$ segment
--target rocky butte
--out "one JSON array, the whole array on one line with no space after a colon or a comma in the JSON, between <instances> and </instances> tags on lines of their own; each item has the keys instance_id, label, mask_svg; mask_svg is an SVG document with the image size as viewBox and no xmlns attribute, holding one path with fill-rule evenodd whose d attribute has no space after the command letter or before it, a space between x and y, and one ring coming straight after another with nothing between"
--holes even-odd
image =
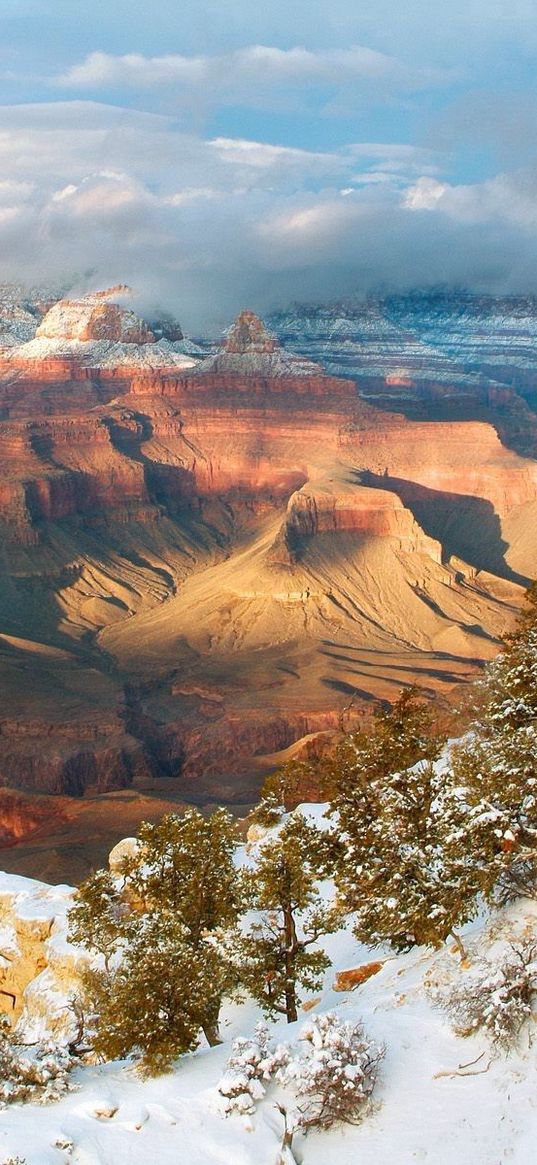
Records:
<instances>
[{"instance_id":1,"label":"rocky butte","mask_svg":"<svg viewBox=\"0 0 537 1165\"><path fill-rule=\"evenodd\" d=\"M4 867L72 877L69 836L77 836L77 861L101 861L113 840L132 831L135 818L179 801L249 803L270 767L302 750L313 750L333 731L413 680L446 702L485 659L494 655L534 571L537 536L537 461L506 448L489 422L410 419L363 401L358 386L282 349L253 312L242 312L217 353L205 358L170 325L145 324L123 305L124 289L56 303L41 319L34 338L0 351L0 528L0 663L3 681L0 764L5 836L11 839ZM35 833L36 800L54 794L48 835ZM23 844L20 797L26 798L34 842Z\"/></svg>"}]
</instances>

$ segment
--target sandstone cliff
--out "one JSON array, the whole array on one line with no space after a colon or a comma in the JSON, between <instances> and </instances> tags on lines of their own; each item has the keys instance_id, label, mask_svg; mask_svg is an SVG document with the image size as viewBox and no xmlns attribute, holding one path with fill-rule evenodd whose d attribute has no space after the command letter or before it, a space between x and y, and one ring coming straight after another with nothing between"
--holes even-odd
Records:
<instances>
[{"instance_id":1,"label":"sandstone cliff","mask_svg":"<svg viewBox=\"0 0 537 1165\"><path fill-rule=\"evenodd\" d=\"M77 796L125 787L161 790L163 780L175 796L203 802L213 797L248 802L264 774L300 737L338 728L344 708L359 718L376 698L391 699L402 684L416 681L444 701L498 648L500 634L510 625L537 558L537 463L504 447L492 425L480 421L412 421L364 403L355 385L286 355L251 312L242 314L217 355L182 368L106 366L50 355L19 368L11 353L0 361L1 528L0 661L9 688L3 710L0 784ZM83 331L135 327L99 300L51 309L34 344L96 344L79 338ZM157 349L159 341L142 328L131 347Z\"/></svg>"}]
</instances>

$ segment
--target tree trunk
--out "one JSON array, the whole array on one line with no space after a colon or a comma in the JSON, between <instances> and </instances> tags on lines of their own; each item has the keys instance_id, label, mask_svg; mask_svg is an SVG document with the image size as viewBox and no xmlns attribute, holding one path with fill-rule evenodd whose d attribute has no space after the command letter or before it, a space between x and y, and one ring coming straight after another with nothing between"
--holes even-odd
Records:
<instances>
[{"instance_id":1,"label":"tree trunk","mask_svg":"<svg viewBox=\"0 0 537 1165\"><path fill-rule=\"evenodd\" d=\"M219 1031L218 1024L220 1008L220 1001L215 1006L208 1007L202 1027L203 1032L208 1042L210 1047L218 1046L222 1041L219 1035Z\"/></svg>"},{"instance_id":2,"label":"tree trunk","mask_svg":"<svg viewBox=\"0 0 537 1165\"><path fill-rule=\"evenodd\" d=\"M288 1128L287 1119L287 1110L281 1105L277 1103L277 1107L282 1116L284 1125L282 1140L280 1147L280 1151L276 1165L290 1165L291 1162L297 1162L293 1152L293 1131Z\"/></svg>"},{"instance_id":3,"label":"tree trunk","mask_svg":"<svg viewBox=\"0 0 537 1165\"><path fill-rule=\"evenodd\" d=\"M285 971L285 1009L288 1024L294 1022L298 1019L296 991L296 982L294 968L294 959L298 946L294 919L291 906L285 906L284 911Z\"/></svg>"},{"instance_id":4,"label":"tree trunk","mask_svg":"<svg viewBox=\"0 0 537 1165\"><path fill-rule=\"evenodd\" d=\"M218 1028L216 1025L212 1025L208 1023L202 1025L202 1030L211 1048L219 1045L223 1042L219 1035Z\"/></svg>"},{"instance_id":5,"label":"tree trunk","mask_svg":"<svg viewBox=\"0 0 537 1165\"><path fill-rule=\"evenodd\" d=\"M461 938L453 929L450 933L450 937L452 938L456 946L462 960L468 959L467 952L465 948Z\"/></svg>"}]
</instances>

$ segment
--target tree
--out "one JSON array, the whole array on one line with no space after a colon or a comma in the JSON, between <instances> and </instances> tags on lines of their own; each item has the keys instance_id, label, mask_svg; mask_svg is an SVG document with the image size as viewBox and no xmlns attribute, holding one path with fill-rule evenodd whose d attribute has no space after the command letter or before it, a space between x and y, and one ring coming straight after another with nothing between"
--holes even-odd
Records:
<instances>
[{"instance_id":1,"label":"tree","mask_svg":"<svg viewBox=\"0 0 537 1165\"><path fill-rule=\"evenodd\" d=\"M192 947L186 928L172 916L158 912L140 915L128 936L120 963L108 973L91 972L88 980L97 1019L93 1043L94 1052L106 1059L124 1058L134 1051L141 1055L144 1071L153 1074L166 1070L179 1053L193 1050L198 1045L200 1031L208 1028L212 1036L213 1016L218 1013L223 993L230 985L228 969L223 963L217 948L206 942L196 950Z\"/></svg>"},{"instance_id":2,"label":"tree","mask_svg":"<svg viewBox=\"0 0 537 1165\"><path fill-rule=\"evenodd\" d=\"M169 815L156 825L145 823L140 827L138 851L124 860L121 879L100 870L80 887L70 918L70 938L103 955L103 968L86 972L85 986L97 1017L94 1048L108 1058L138 1051L147 1071L164 1070L178 1054L196 1047L201 1029L211 1045L218 1041L218 1017L223 995L235 985L232 964L226 953L222 933L236 924L242 905L241 878L234 865L235 831L232 818L221 809L207 819L193 809L181 816Z\"/></svg>"},{"instance_id":3,"label":"tree","mask_svg":"<svg viewBox=\"0 0 537 1165\"><path fill-rule=\"evenodd\" d=\"M339 917L333 905L324 905L319 899L317 882L323 867L322 835L316 828L308 824L302 815L294 815L287 820L275 837L270 837L260 845L260 856L249 878L250 903L259 915L246 932L238 935L236 956L240 966L241 982L269 1015L285 1014L289 1023L297 1019L298 996L300 987L311 991L318 989L329 961L324 951L314 948L321 936L333 932L339 926Z\"/></svg>"},{"instance_id":4,"label":"tree","mask_svg":"<svg viewBox=\"0 0 537 1165\"><path fill-rule=\"evenodd\" d=\"M458 843L466 820L466 805L457 788L449 780L438 760L442 741L432 733L432 714L414 691L403 692L390 711L380 712L370 733L360 732L348 737L335 757L335 795L331 810L337 822L339 845L336 867L336 883L343 907L355 915L355 935L368 946L388 942L400 951L417 944L437 945L453 933L455 926L473 916L477 890L466 855Z\"/></svg>"},{"instance_id":5,"label":"tree","mask_svg":"<svg viewBox=\"0 0 537 1165\"><path fill-rule=\"evenodd\" d=\"M482 892L490 899L499 891L504 898L517 894L535 895L537 887L537 584L530 588L516 631L506 640L504 651L489 666L477 689L479 698L476 718L466 739L452 751L453 779L462 788L468 805L467 824L464 842L480 872Z\"/></svg>"},{"instance_id":6,"label":"tree","mask_svg":"<svg viewBox=\"0 0 537 1165\"><path fill-rule=\"evenodd\" d=\"M255 822L269 827L280 822L284 814L293 810L302 802L328 800L331 792L330 773L330 766L325 764L325 759L323 757L309 760L293 760L266 778L261 793L261 798L252 815Z\"/></svg>"},{"instance_id":7,"label":"tree","mask_svg":"<svg viewBox=\"0 0 537 1165\"><path fill-rule=\"evenodd\" d=\"M348 800L351 806L356 782L362 784L372 779L386 779L395 772L409 769L419 761L435 761L440 753L445 740L435 732L435 721L430 706L420 696L415 687L402 690L393 705L376 711L372 724L361 730L347 735L332 757L327 757L325 763L329 769L328 779L333 789L332 799L340 812Z\"/></svg>"},{"instance_id":8,"label":"tree","mask_svg":"<svg viewBox=\"0 0 537 1165\"><path fill-rule=\"evenodd\" d=\"M69 913L69 928L71 941L80 943L102 955L106 971L110 970L110 960L117 947L118 937L129 920L130 912L128 901L119 891L118 885L108 870L98 870L80 887L74 904Z\"/></svg>"}]
</instances>

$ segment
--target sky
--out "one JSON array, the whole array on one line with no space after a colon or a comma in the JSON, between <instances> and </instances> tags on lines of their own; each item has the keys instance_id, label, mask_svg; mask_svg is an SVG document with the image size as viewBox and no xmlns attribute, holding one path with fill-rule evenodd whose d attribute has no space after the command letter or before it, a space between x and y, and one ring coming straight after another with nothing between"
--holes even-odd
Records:
<instances>
[{"instance_id":1,"label":"sky","mask_svg":"<svg viewBox=\"0 0 537 1165\"><path fill-rule=\"evenodd\" d=\"M0 279L68 286L82 292L118 282L132 284L142 311L166 307L193 333L219 330L244 306L264 312L296 300L317 301L387 290L439 284L495 292L537 292L537 0L266 0L261 5L241 0L137 0L0 0Z\"/></svg>"}]
</instances>

